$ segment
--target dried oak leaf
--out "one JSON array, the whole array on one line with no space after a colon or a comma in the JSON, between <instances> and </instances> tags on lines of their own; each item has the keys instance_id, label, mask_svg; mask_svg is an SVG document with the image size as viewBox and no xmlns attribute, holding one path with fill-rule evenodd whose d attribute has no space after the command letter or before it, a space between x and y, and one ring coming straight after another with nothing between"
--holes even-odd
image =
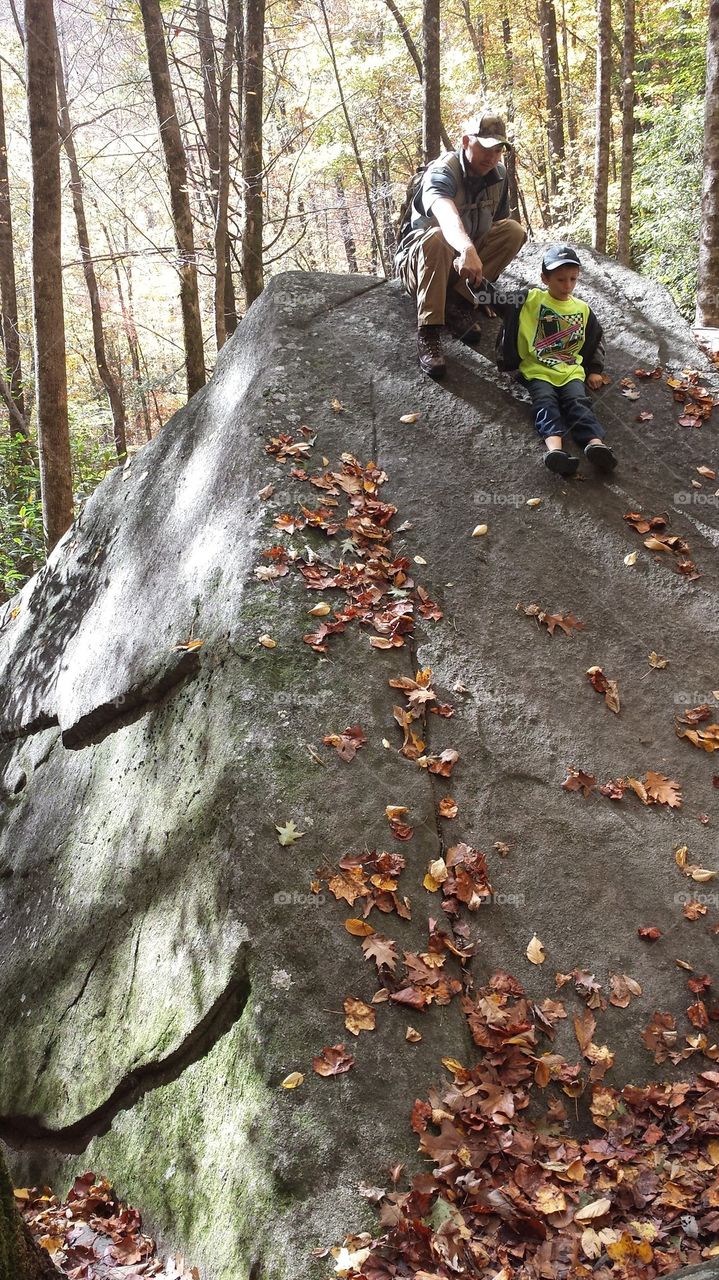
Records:
<instances>
[{"instance_id":1,"label":"dried oak leaf","mask_svg":"<svg viewBox=\"0 0 719 1280\"><path fill-rule=\"evenodd\" d=\"M362 949L366 959L374 959L378 970L385 968L391 972L395 971L398 959L397 952L397 944L382 934L377 933L364 939L362 943Z\"/></svg>"},{"instance_id":2,"label":"dried oak leaf","mask_svg":"<svg viewBox=\"0 0 719 1280\"><path fill-rule=\"evenodd\" d=\"M355 1059L353 1055L346 1052L344 1044L339 1044L323 1048L317 1056L313 1057L312 1064L315 1073L324 1077L331 1077L348 1072L355 1065Z\"/></svg>"},{"instance_id":3,"label":"dried oak leaf","mask_svg":"<svg viewBox=\"0 0 719 1280\"><path fill-rule=\"evenodd\" d=\"M649 801L660 804L665 804L672 808L679 808L682 804L682 785L654 771L648 771L645 776L644 783Z\"/></svg>"},{"instance_id":4,"label":"dried oak leaf","mask_svg":"<svg viewBox=\"0 0 719 1280\"><path fill-rule=\"evenodd\" d=\"M603 695L607 706L613 713L618 713L620 709L620 702L618 684L615 680L606 677L601 667L593 666L586 671L587 677L596 691Z\"/></svg>"},{"instance_id":5,"label":"dried oak leaf","mask_svg":"<svg viewBox=\"0 0 719 1280\"><path fill-rule=\"evenodd\" d=\"M333 733L326 735L323 739L323 744L334 747L342 760L349 762L353 760L358 750L366 744L367 739L360 725L350 725L340 734Z\"/></svg>"},{"instance_id":6,"label":"dried oak leaf","mask_svg":"<svg viewBox=\"0 0 719 1280\"><path fill-rule=\"evenodd\" d=\"M561 785L563 789L572 792L581 790L585 798L589 796L593 788L596 784L596 777L579 770L575 766L571 765L567 767L567 777Z\"/></svg>"},{"instance_id":7,"label":"dried oak leaf","mask_svg":"<svg viewBox=\"0 0 719 1280\"><path fill-rule=\"evenodd\" d=\"M453 819L457 817L458 811L458 806L456 802L451 796L447 795L440 800L438 807L439 816L446 819Z\"/></svg>"},{"instance_id":8,"label":"dried oak leaf","mask_svg":"<svg viewBox=\"0 0 719 1280\"><path fill-rule=\"evenodd\" d=\"M629 1004L632 998L642 995L642 987L636 980L625 974L609 973L609 985L611 993L609 997L609 1003L615 1007L626 1008Z\"/></svg>"},{"instance_id":9,"label":"dried oak leaf","mask_svg":"<svg viewBox=\"0 0 719 1280\"><path fill-rule=\"evenodd\" d=\"M362 1031L370 1031L375 1029L376 1023L376 1010L361 1000L351 997L346 997L343 1002L343 1006L345 1013L345 1026L350 1033L356 1036Z\"/></svg>"},{"instance_id":10,"label":"dried oak leaf","mask_svg":"<svg viewBox=\"0 0 719 1280\"><path fill-rule=\"evenodd\" d=\"M536 619L538 625L545 625L551 637L558 626L567 636L576 631L585 629L585 624L579 620L571 612L565 615L558 613L552 614L542 608L539 604L533 603L526 606L520 602L516 605L516 610Z\"/></svg>"},{"instance_id":11,"label":"dried oak leaf","mask_svg":"<svg viewBox=\"0 0 719 1280\"><path fill-rule=\"evenodd\" d=\"M656 926L640 926L637 930L638 936L642 939L652 942L658 940L662 935L662 931Z\"/></svg>"},{"instance_id":12,"label":"dried oak leaf","mask_svg":"<svg viewBox=\"0 0 719 1280\"><path fill-rule=\"evenodd\" d=\"M459 753L455 750L449 748L442 751L439 756L432 756L426 757L426 766L428 771L436 775L447 777L451 775L453 769L459 759Z\"/></svg>"}]
</instances>

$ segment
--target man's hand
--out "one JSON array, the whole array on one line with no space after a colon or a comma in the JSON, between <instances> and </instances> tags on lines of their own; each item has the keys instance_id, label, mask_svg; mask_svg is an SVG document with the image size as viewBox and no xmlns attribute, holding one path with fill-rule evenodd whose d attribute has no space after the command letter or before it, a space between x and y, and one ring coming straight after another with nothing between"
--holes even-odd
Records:
<instances>
[{"instance_id":1,"label":"man's hand","mask_svg":"<svg viewBox=\"0 0 719 1280\"><path fill-rule=\"evenodd\" d=\"M467 279L472 284L479 286L482 281L484 273L483 265L478 253L471 243L460 252L453 265L460 277Z\"/></svg>"},{"instance_id":2,"label":"man's hand","mask_svg":"<svg viewBox=\"0 0 719 1280\"><path fill-rule=\"evenodd\" d=\"M587 376L586 381L590 389L595 390L601 389L604 384L602 375L598 373L592 373Z\"/></svg>"}]
</instances>

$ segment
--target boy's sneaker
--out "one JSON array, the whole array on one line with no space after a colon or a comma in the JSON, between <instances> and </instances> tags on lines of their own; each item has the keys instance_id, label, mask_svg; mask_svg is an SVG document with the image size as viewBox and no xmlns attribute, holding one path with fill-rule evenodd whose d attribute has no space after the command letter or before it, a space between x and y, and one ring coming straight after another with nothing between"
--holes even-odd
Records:
<instances>
[{"instance_id":1,"label":"boy's sneaker","mask_svg":"<svg viewBox=\"0 0 719 1280\"><path fill-rule=\"evenodd\" d=\"M476 309L458 297L455 299L448 299L445 310L445 322L451 334L468 345L474 345L481 340L481 327L477 319Z\"/></svg>"},{"instance_id":2,"label":"boy's sneaker","mask_svg":"<svg viewBox=\"0 0 719 1280\"><path fill-rule=\"evenodd\" d=\"M545 465L550 472L567 477L572 476L577 472L579 465L579 459L571 456L565 451L561 449L555 449L545 453L544 460Z\"/></svg>"},{"instance_id":3,"label":"boy's sneaker","mask_svg":"<svg viewBox=\"0 0 719 1280\"><path fill-rule=\"evenodd\" d=\"M417 349L419 365L423 372L434 379L440 379L444 377L446 372L446 364L441 347L441 325L424 325L417 328Z\"/></svg>"},{"instance_id":4,"label":"boy's sneaker","mask_svg":"<svg viewBox=\"0 0 719 1280\"><path fill-rule=\"evenodd\" d=\"M584 450L587 460L599 471L605 473L611 472L617 466L617 459L610 447L602 444L589 444Z\"/></svg>"}]
</instances>

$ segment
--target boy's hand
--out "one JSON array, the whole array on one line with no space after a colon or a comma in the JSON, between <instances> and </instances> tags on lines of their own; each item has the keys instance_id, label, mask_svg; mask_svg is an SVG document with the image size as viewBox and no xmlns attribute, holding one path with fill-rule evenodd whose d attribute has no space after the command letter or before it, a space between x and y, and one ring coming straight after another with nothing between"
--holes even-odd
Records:
<instances>
[{"instance_id":1,"label":"boy's hand","mask_svg":"<svg viewBox=\"0 0 719 1280\"><path fill-rule=\"evenodd\" d=\"M587 376L587 385L593 390L599 390L604 384L602 375L598 373L592 373Z\"/></svg>"}]
</instances>

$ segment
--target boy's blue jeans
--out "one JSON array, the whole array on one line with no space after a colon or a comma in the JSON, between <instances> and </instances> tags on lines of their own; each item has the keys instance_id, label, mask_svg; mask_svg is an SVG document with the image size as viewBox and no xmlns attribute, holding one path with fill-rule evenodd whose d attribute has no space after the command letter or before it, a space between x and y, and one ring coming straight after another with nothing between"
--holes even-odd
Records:
<instances>
[{"instance_id":1,"label":"boy's blue jeans","mask_svg":"<svg viewBox=\"0 0 719 1280\"><path fill-rule=\"evenodd\" d=\"M529 392L534 414L534 422L540 436L544 439L553 435L564 436L569 430L578 447L584 448L592 438L604 439L604 429L595 416L583 380L573 379L561 387L540 379L520 379Z\"/></svg>"}]
</instances>

